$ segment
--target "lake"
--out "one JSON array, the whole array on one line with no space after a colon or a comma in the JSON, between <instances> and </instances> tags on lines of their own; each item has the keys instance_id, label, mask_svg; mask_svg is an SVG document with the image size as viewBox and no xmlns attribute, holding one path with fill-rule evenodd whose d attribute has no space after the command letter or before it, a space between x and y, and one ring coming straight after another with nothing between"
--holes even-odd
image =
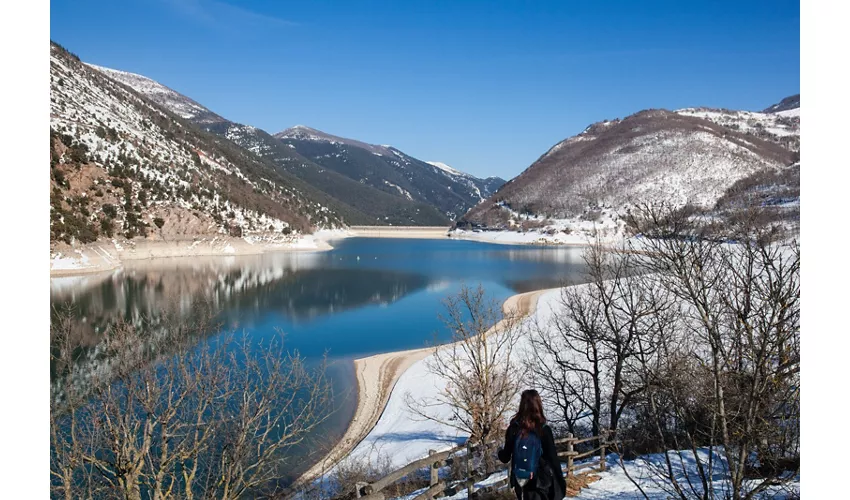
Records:
<instances>
[{"instance_id":1,"label":"lake","mask_svg":"<svg viewBox=\"0 0 850 500\"><path fill-rule=\"evenodd\" d=\"M586 281L581 248L512 246L453 240L434 240L351 238L332 242L333 251L309 253L269 253L255 256L159 259L127 262L124 268L110 273L51 279L51 305L56 309L72 305L78 331L85 344L95 347L105 326L119 318L130 320L172 314L189 321L194 305L205 302L218 311L224 324L259 339L284 331L287 349L296 349L312 362L326 354L331 362L329 372L334 385L336 413L319 431L330 438L341 435L352 417L357 398L352 360L373 354L419 347L451 337L439 318L445 297L457 293L462 285L483 286L489 297L500 303L512 294Z\"/></svg>"}]
</instances>

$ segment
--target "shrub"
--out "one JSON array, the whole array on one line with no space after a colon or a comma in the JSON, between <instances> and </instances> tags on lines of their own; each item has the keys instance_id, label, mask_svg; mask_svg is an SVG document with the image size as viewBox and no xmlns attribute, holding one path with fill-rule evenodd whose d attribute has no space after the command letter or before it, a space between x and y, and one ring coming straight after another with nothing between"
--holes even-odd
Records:
<instances>
[{"instance_id":1,"label":"shrub","mask_svg":"<svg viewBox=\"0 0 850 500\"><path fill-rule=\"evenodd\" d=\"M154 223L157 227L161 229L164 225L165 221L161 217L158 217L154 218Z\"/></svg>"},{"instance_id":2,"label":"shrub","mask_svg":"<svg viewBox=\"0 0 850 500\"><path fill-rule=\"evenodd\" d=\"M105 219L101 219L100 224L101 232L107 236L111 238L113 235L113 223L112 219L108 218L103 218Z\"/></svg>"},{"instance_id":3,"label":"shrub","mask_svg":"<svg viewBox=\"0 0 850 500\"><path fill-rule=\"evenodd\" d=\"M54 180L58 185L64 187L68 187L69 185L64 175L60 170L56 169L52 169L51 173Z\"/></svg>"}]
</instances>

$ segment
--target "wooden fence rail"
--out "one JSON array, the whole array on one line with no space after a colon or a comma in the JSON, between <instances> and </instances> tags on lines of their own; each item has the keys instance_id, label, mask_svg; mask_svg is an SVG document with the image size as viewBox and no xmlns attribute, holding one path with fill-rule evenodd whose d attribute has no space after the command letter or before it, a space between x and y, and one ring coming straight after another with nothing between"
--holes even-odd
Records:
<instances>
[{"instance_id":1,"label":"wooden fence rail","mask_svg":"<svg viewBox=\"0 0 850 500\"><path fill-rule=\"evenodd\" d=\"M496 483L475 490L475 482L484 479L501 470L509 470L509 466L497 467L487 470L482 474L473 474L472 461L475 451L495 449L502 441L495 440L487 443L463 444L441 452L430 450L428 456L410 463L371 483L359 483L355 485L356 497L361 500L386 500L383 490L412 473L427 467L430 473L428 488L412 500L432 500L439 497L453 495L465 487L469 498L474 498L480 494L497 490L509 484L509 475ZM566 451L558 453L558 458L567 463L567 477L580 470L593 467L600 471L606 470L606 455L614 441L610 440L611 435L604 430L601 435L582 438L576 438L569 434L564 438L555 441L556 446L566 444ZM454 464L458 458L452 455L465 450L465 478L455 480L450 484L448 479L439 479L439 468ZM597 447L581 452L575 451L575 445L598 441ZM576 460L593 456L598 454L599 460L576 464Z\"/></svg>"}]
</instances>

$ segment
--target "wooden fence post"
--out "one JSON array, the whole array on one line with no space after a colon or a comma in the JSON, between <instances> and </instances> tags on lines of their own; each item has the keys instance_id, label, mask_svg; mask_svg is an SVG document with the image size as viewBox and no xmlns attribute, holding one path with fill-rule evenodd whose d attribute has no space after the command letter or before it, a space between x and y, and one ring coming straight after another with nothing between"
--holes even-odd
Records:
<instances>
[{"instance_id":1,"label":"wooden fence post","mask_svg":"<svg viewBox=\"0 0 850 500\"><path fill-rule=\"evenodd\" d=\"M468 441L467 443L466 466L467 488L467 497L471 498L474 491L474 482L472 478L472 449Z\"/></svg>"},{"instance_id":2,"label":"wooden fence post","mask_svg":"<svg viewBox=\"0 0 850 500\"><path fill-rule=\"evenodd\" d=\"M606 450L608 431L604 429L600 434L600 471L606 471Z\"/></svg>"},{"instance_id":3,"label":"wooden fence post","mask_svg":"<svg viewBox=\"0 0 850 500\"><path fill-rule=\"evenodd\" d=\"M572 472L573 466L574 444L573 434L568 432L567 437L567 474L566 478L568 481Z\"/></svg>"},{"instance_id":4,"label":"wooden fence post","mask_svg":"<svg viewBox=\"0 0 850 500\"><path fill-rule=\"evenodd\" d=\"M429 487L433 487L437 484L439 480L438 475L439 469L436 462L431 462L430 467L430 478ZM428 452L429 456L433 456L436 452L436 450L429 450ZM429 493L428 498L434 498L438 495L430 495Z\"/></svg>"},{"instance_id":5,"label":"wooden fence post","mask_svg":"<svg viewBox=\"0 0 850 500\"><path fill-rule=\"evenodd\" d=\"M360 498L362 496L361 491L361 489L367 485L369 484L365 482L357 482L355 483L356 493L356 498Z\"/></svg>"}]
</instances>

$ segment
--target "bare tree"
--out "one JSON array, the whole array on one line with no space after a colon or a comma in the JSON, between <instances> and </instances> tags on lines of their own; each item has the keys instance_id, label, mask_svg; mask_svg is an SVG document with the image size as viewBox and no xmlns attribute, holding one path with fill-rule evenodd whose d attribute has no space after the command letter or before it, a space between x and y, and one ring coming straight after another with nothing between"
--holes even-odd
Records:
<instances>
[{"instance_id":1,"label":"bare tree","mask_svg":"<svg viewBox=\"0 0 850 500\"><path fill-rule=\"evenodd\" d=\"M635 397L644 390L640 377L634 376L637 354L642 351L647 356L654 347L659 331L668 328L670 303L656 284L639 277L634 254L608 248L597 240L585 252L583 257L588 269L589 284L562 288L560 302L549 324L536 326L531 336L531 369L540 381L548 401L561 409L568 427L574 427L576 420L585 416L591 417L591 433L598 436L603 427L616 432L621 417Z\"/></svg>"},{"instance_id":2,"label":"bare tree","mask_svg":"<svg viewBox=\"0 0 850 500\"><path fill-rule=\"evenodd\" d=\"M641 206L629 222L644 237L642 265L680 302L683 328L679 335L695 341L675 355L684 368L671 373L672 364L644 365L644 377L649 380L659 436L682 437L693 451L702 485L686 485L691 494L687 496L668 465L668 478L682 498L695 495L712 499L718 487L731 498L753 498L770 486L779 485L793 477L799 456L799 244L772 240L781 232L742 224L730 236L702 221L699 215L657 206ZM725 471L729 482L714 485L713 478L718 468ZM699 460L696 453L697 446L708 446L707 460ZM744 481L751 476L760 476L763 481ZM680 427L671 432L670 424ZM657 402L667 400L664 408Z\"/></svg>"},{"instance_id":3,"label":"bare tree","mask_svg":"<svg viewBox=\"0 0 850 500\"><path fill-rule=\"evenodd\" d=\"M124 321L111 326L95 350L100 363L93 366L83 364L87 377L77 373L81 368L80 348L73 340L70 316L63 316L54 323L51 356L54 374L54 396L51 401L51 485L55 495L67 498L113 496L129 499L148 497L156 499L208 497L235 499L259 492L273 492L287 472L287 456L329 413L330 386L324 375L324 365L310 370L296 353L288 353L279 337L262 346L226 332L209 341L203 337L210 323L202 321L198 327L165 323L156 331L145 331Z\"/></svg>"},{"instance_id":4,"label":"bare tree","mask_svg":"<svg viewBox=\"0 0 850 500\"><path fill-rule=\"evenodd\" d=\"M564 286L561 290L558 306L550 321L542 324L535 319L530 335L530 347L527 353L527 365L541 391L541 395L547 404L560 410L559 420L564 423L570 433L578 434L578 422L589 416L591 420L591 435L598 435L602 417L604 372L608 354L602 347L599 305L580 289Z\"/></svg>"},{"instance_id":5,"label":"bare tree","mask_svg":"<svg viewBox=\"0 0 850 500\"><path fill-rule=\"evenodd\" d=\"M438 347L427 362L429 371L447 380L445 386L435 397L417 398L409 393L405 395L408 408L421 417L453 427L469 434L472 442L490 442L504 429L505 417L512 408L520 388L519 383L522 377L521 367L516 363L514 349L520 333L520 318L516 311L503 311L495 301L487 300L482 286L472 289L464 286L457 295L445 299L446 314L442 319L452 332L452 343ZM450 408L450 416L444 417L438 412L433 411L436 406Z\"/></svg>"}]
</instances>

